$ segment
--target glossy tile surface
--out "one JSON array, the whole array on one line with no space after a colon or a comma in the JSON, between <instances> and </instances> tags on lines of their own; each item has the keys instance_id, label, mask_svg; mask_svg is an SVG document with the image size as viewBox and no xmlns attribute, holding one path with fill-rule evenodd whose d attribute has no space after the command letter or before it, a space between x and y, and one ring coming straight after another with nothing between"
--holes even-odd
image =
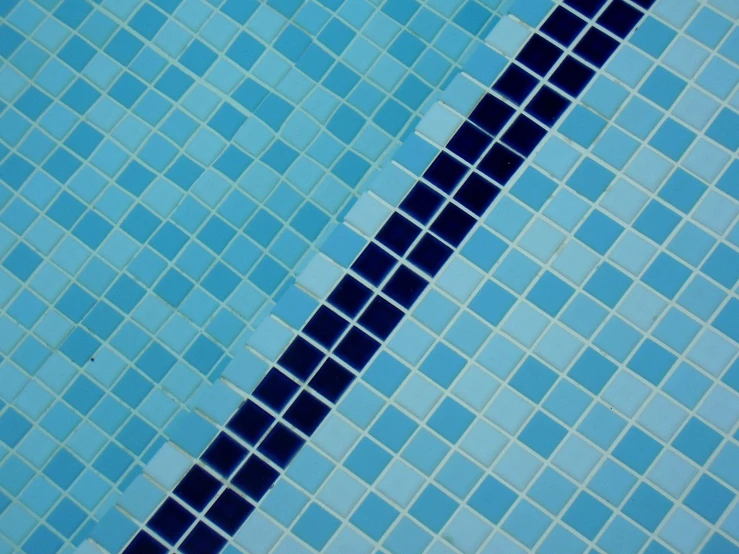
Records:
<instances>
[{"instance_id":1,"label":"glossy tile surface","mask_svg":"<svg viewBox=\"0 0 739 554\"><path fill-rule=\"evenodd\" d=\"M161 423L169 442L149 447L144 474L127 476L116 456L122 438L96 449L90 475L120 470L124 495L98 504L101 518L77 552L289 553L308 552L482 552L729 553L739 551L739 462L738 257L739 143L739 11L730 1L522 0L486 36L486 44L473 48L464 66L382 170L300 271L295 285L283 288L276 306L225 360L203 385L171 372L147 405L161 412L165 392L190 382L188 406ZM26 523L23 552L57 550L79 500L70 492L38 528ZM43 473L65 491L82 490L82 463L64 447L50 458ZM93 414L107 400L78 377L63 403ZM23 444L26 415L6 407L3 441ZM0 522L21 537L24 506L18 501L4 510ZM32 249L11 252L2 263L21 279ZM28 458L19 447L5 457L8 475L22 475ZM150 353L148 371L180 370L182 362L167 364L162 350ZM78 330L90 329L82 297L71 297L65 309L83 311ZM114 305L140 302L124 286L108 300ZM270 230L265 209L253 215L253 232ZM118 433L139 444L147 434L144 427ZM208 357L188 351L181 358L193 365ZM146 229L146 219L136 217L126 233ZM402 1L382 7L398 18ZM415 50L398 41L397 59ZM183 294L174 280L160 291ZM204 236L224 240L220 227ZM42 479L19 488L20 498ZM62 205L58 218L75 212ZM86 344L78 331L71 344Z\"/></svg>"},{"instance_id":2,"label":"glossy tile surface","mask_svg":"<svg viewBox=\"0 0 739 554\"><path fill-rule=\"evenodd\" d=\"M292 283L297 270L356 199L377 168L493 24L498 2L422 2L199 0L170 1L6 0L0 3L0 406L1 478L0 551L73 552L166 440L176 436L176 414L198 402L195 391L201 384L215 381L258 323Z\"/></svg>"}]
</instances>

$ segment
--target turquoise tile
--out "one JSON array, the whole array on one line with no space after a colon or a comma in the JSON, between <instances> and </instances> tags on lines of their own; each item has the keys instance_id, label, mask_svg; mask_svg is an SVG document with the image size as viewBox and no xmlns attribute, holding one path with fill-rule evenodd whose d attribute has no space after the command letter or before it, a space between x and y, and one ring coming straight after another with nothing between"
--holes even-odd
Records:
<instances>
[{"instance_id":1,"label":"turquoise tile","mask_svg":"<svg viewBox=\"0 0 739 554\"><path fill-rule=\"evenodd\" d=\"M672 73L658 65L650 74L641 86L639 90L640 94L651 100L664 109L667 110L672 106L677 98L682 92L687 84L684 81Z\"/></svg>"},{"instance_id":2,"label":"turquoise tile","mask_svg":"<svg viewBox=\"0 0 739 554\"><path fill-rule=\"evenodd\" d=\"M652 17L646 17L629 41L633 44L654 57L658 59L665 50L674 39L676 35L675 31L663 23Z\"/></svg>"},{"instance_id":3,"label":"turquoise tile","mask_svg":"<svg viewBox=\"0 0 739 554\"><path fill-rule=\"evenodd\" d=\"M288 472L289 476L306 489L312 492L316 491L327 477L332 469L332 464L315 450L310 448L304 448L296 457Z\"/></svg>"},{"instance_id":4,"label":"turquoise tile","mask_svg":"<svg viewBox=\"0 0 739 554\"><path fill-rule=\"evenodd\" d=\"M563 521L571 526L584 536L592 540L604 526L606 521L611 515L612 511L592 496L582 491L575 499L572 504L565 513Z\"/></svg>"},{"instance_id":5,"label":"turquoise tile","mask_svg":"<svg viewBox=\"0 0 739 554\"><path fill-rule=\"evenodd\" d=\"M466 458L455 452L445 463L437 475L436 480L437 482L448 489L460 499L464 499L474 486L479 480L482 474L480 469Z\"/></svg>"},{"instance_id":6,"label":"turquoise tile","mask_svg":"<svg viewBox=\"0 0 739 554\"><path fill-rule=\"evenodd\" d=\"M612 118L629 94L622 86L604 77L599 77L593 84L583 99L584 103L591 107L605 117Z\"/></svg>"},{"instance_id":7,"label":"turquoise tile","mask_svg":"<svg viewBox=\"0 0 739 554\"><path fill-rule=\"evenodd\" d=\"M366 482L370 484L375 481L384 468L390 460L390 455L376 444L368 439L363 439L357 446L347 459L345 465L348 469Z\"/></svg>"},{"instance_id":8,"label":"turquoise tile","mask_svg":"<svg viewBox=\"0 0 739 554\"><path fill-rule=\"evenodd\" d=\"M731 26L730 21L720 15L716 12L707 8L700 10L686 30L687 34L698 40L709 47L715 48Z\"/></svg>"},{"instance_id":9,"label":"turquoise tile","mask_svg":"<svg viewBox=\"0 0 739 554\"><path fill-rule=\"evenodd\" d=\"M551 522L551 519L534 506L524 500L516 506L508 516L502 527L522 543L530 547L537 542Z\"/></svg>"},{"instance_id":10,"label":"turquoise tile","mask_svg":"<svg viewBox=\"0 0 739 554\"><path fill-rule=\"evenodd\" d=\"M611 219L601 212L596 210L591 213L584 221L576 233L575 236L601 255L605 254L617 240L623 232L623 227Z\"/></svg>"},{"instance_id":11,"label":"turquoise tile","mask_svg":"<svg viewBox=\"0 0 739 554\"><path fill-rule=\"evenodd\" d=\"M736 130L736 125L739 120L739 114L725 107L719 114L706 132L707 136L715 140L720 144L733 151L739 148L739 134Z\"/></svg>"},{"instance_id":12,"label":"turquoise tile","mask_svg":"<svg viewBox=\"0 0 739 554\"><path fill-rule=\"evenodd\" d=\"M593 151L597 156L616 168L622 169L634 155L638 147L638 142L621 131L616 128L611 127L601 136Z\"/></svg>"},{"instance_id":13,"label":"turquoise tile","mask_svg":"<svg viewBox=\"0 0 739 554\"><path fill-rule=\"evenodd\" d=\"M690 271L676 260L665 254L660 254L650 266L644 275L643 280L644 282L659 292L670 298L674 297L675 295L685 282L689 275Z\"/></svg>"},{"instance_id":14,"label":"turquoise tile","mask_svg":"<svg viewBox=\"0 0 739 554\"><path fill-rule=\"evenodd\" d=\"M117 510L113 509L107 513L95 528L91 535L93 538L106 548L110 550L114 550L123 547L134 533L135 528L133 523Z\"/></svg>"},{"instance_id":15,"label":"turquoise tile","mask_svg":"<svg viewBox=\"0 0 739 554\"><path fill-rule=\"evenodd\" d=\"M739 58L739 49L738 51L739 43L736 41L739 37L735 29L720 49L720 52L725 55L735 63L736 63Z\"/></svg>"},{"instance_id":16,"label":"turquoise tile","mask_svg":"<svg viewBox=\"0 0 739 554\"><path fill-rule=\"evenodd\" d=\"M473 418L472 413L452 399L446 398L442 402L437 408L431 416L429 420L429 427L433 429L452 443L456 443L461 437L472 422Z\"/></svg>"},{"instance_id":17,"label":"turquoise tile","mask_svg":"<svg viewBox=\"0 0 739 554\"><path fill-rule=\"evenodd\" d=\"M634 223L634 228L651 239L659 244L664 242L671 234L679 222L680 218L676 213L658 202L650 201ZM669 190L665 194L669 196Z\"/></svg>"},{"instance_id":18,"label":"turquoise tile","mask_svg":"<svg viewBox=\"0 0 739 554\"><path fill-rule=\"evenodd\" d=\"M444 330L459 308L450 300L436 291L432 291L425 296L414 310L413 315L421 322L435 332L440 333Z\"/></svg>"},{"instance_id":19,"label":"turquoise tile","mask_svg":"<svg viewBox=\"0 0 739 554\"><path fill-rule=\"evenodd\" d=\"M469 505L489 521L494 524L498 523L505 514L516 499L516 494L502 483L491 476L486 476L473 493L468 502Z\"/></svg>"},{"instance_id":20,"label":"turquoise tile","mask_svg":"<svg viewBox=\"0 0 739 554\"><path fill-rule=\"evenodd\" d=\"M460 317L452 326L446 336L448 341L468 356L473 356L479 349L490 334L492 330L479 320L464 312Z\"/></svg>"},{"instance_id":21,"label":"turquoise tile","mask_svg":"<svg viewBox=\"0 0 739 554\"><path fill-rule=\"evenodd\" d=\"M727 98L739 80L739 71L732 65L718 58L713 58L699 76L697 83L720 98L725 99Z\"/></svg>"},{"instance_id":22,"label":"turquoise tile","mask_svg":"<svg viewBox=\"0 0 739 554\"><path fill-rule=\"evenodd\" d=\"M302 539L315 548L319 549L323 548L338 528L340 524L339 520L315 504L311 504L295 525L295 534Z\"/></svg>"},{"instance_id":23,"label":"turquoise tile","mask_svg":"<svg viewBox=\"0 0 739 554\"><path fill-rule=\"evenodd\" d=\"M561 317L561 321L576 332L584 337L589 338L604 319L607 313L604 309L588 297L582 295L578 295L565 310Z\"/></svg>"},{"instance_id":24,"label":"turquoise tile","mask_svg":"<svg viewBox=\"0 0 739 554\"><path fill-rule=\"evenodd\" d=\"M382 353L367 370L363 377L365 381L388 397L394 393L409 373L409 370L392 356L386 353Z\"/></svg>"},{"instance_id":25,"label":"turquoise tile","mask_svg":"<svg viewBox=\"0 0 739 554\"><path fill-rule=\"evenodd\" d=\"M385 546L393 553L418 553L423 552L426 547L430 542L432 538L430 535L409 519L407 518L400 521L384 542Z\"/></svg>"},{"instance_id":26,"label":"turquoise tile","mask_svg":"<svg viewBox=\"0 0 739 554\"><path fill-rule=\"evenodd\" d=\"M350 521L371 538L378 540L398 516L398 512L378 496L371 492L360 505L351 518Z\"/></svg>"},{"instance_id":27,"label":"turquoise tile","mask_svg":"<svg viewBox=\"0 0 739 554\"><path fill-rule=\"evenodd\" d=\"M416 518L424 525L431 530L438 533L443 527L457 508L458 504L439 489L430 484L424 489L411 507L409 513Z\"/></svg>"},{"instance_id":28,"label":"turquoise tile","mask_svg":"<svg viewBox=\"0 0 739 554\"><path fill-rule=\"evenodd\" d=\"M470 263L454 260L403 313L378 354L347 370L348 341L333 366L306 354L300 385L335 404L340 414L308 414L255 401L286 424L250 446L279 476L264 501L242 488L256 508L226 530L214 507L193 532L229 537L222 551L289 552L447 551L450 543L463 552L582 552L597 548L609 554L661 549L646 536L662 524L660 540L689 553L712 521L734 537L727 499L737 488L717 462L713 467L721 488L694 478L690 460L724 460L721 440L733 424L726 389L712 385L724 371L723 384L736 389L731 356L737 316L735 302L721 303L736 282L731 230L735 209L720 194L733 195L731 168L721 175L735 146L731 106L720 109L715 98L728 101L734 80L732 9L722 0L707 6L657 4L603 69L612 77L594 78L554 130L533 146L532 162L512 176L492 205L455 189L462 174L423 175L439 151L412 129L437 98L466 119L509 61L480 42L506 13L551 35L563 13L587 19L579 5L555 8L551 2L376 2L331 0L209 3L172 0L86 6L75 0L9 4L0 46L10 58L0 78L0 181L3 330L0 420L0 440L15 453L2 452L10 508L0 504L1 550L92 552L90 537L110 553L124 551L136 530L178 482L194 458L219 482L232 470L234 488L250 486L246 469L216 467L216 449L242 453L242 438L228 422L245 394L250 395L271 367L298 372L283 352L391 211L420 178L485 220L453 237L443 218L429 224ZM293 440L303 447L290 464L273 464L276 433L316 416ZM648 400L652 382L683 407L700 411L682 431L677 427L683 408L661 396ZM612 455L589 477L596 450L569 433L574 425L576 434ZM683 508L665 516L663 498L684 498ZM61 504L40 501L45 489L66 493ZM475 155L452 146L466 173ZM367 214L363 192L371 186L377 208ZM707 550L727 547L717 535L705 539ZM138 459L158 481L147 488ZM332 468L344 460L344 485ZM283 540L274 517L290 527ZM647 475L634 491L633 471ZM686 351L688 362L678 364L673 353ZM663 122L656 104L674 114ZM485 466L508 484L476 470ZM669 251L655 257L654 241ZM571 331L594 342L590 350ZM321 263L307 253L321 248ZM689 41L671 30L686 28ZM447 460L450 443L461 447ZM720 193L704 191L715 180Z\"/></svg>"},{"instance_id":29,"label":"turquoise tile","mask_svg":"<svg viewBox=\"0 0 739 554\"><path fill-rule=\"evenodd\" d=\"M588 148L592 145L596 138L602 131L606 124L604 120L593 112L578 105L562 124L559 129L561 133L584 148Z\"/></svg>"},{"instance_id":30,"label":"turquoise tile","mask_svg":"<svg viewBox=\"0 0 739 554\"><path fill-rule=\"evenodd\" d=\"M569 531L560 525L557 525L551 530L542 544L540 549L543 554L552 554L563 549L574 552L579 552L584 550L585 546L582 541Z\"/></svg>"},{"instance_id":31,"label":"turquoise tile","mask_svg":"<svg viewBox=\"0 0 739 554\"><path fill-rule=\"evenodd\" d=\"M489 86L502 71L505 65L505 58L488 47L482 46L476 50L472 56L467 61L464 67L465 71L484 86Z\"/></svg>"},{"instance_id":32,"label":"turquoise tile","mask_svg":"<svg viewBox=\"0 0 739 554\"><path fill-rule=\"evenodd\" d=\"M653 64L650 60L632 48L624 47L618 53L609 63L606 68L609 73L634 88Z\"/></svg>"},{"instance_id":33,"label":"turquoise tile","mask_svg":"<svg viewBox=\"0 0 739 554\"><path fill-rule=\"evenodd\" d=\"M545 459L550 457L553 452L562 440L566 432L563 427L548 416L541 412L536 412L534 416L524 428L519 436L519 440Z\"/></svg>"},{"instance_id":34,"label":"turquoise tile","mask_svg":"<svg viewBox=\"0 0 739 554\"><path fill-rule=\"evenodd\" d=\"M694 133L672 119L667 119L661 125L650 141L650 145L669 158L676 161L683 155L695 139ZM720 126L716 128L720 132Z\"/></svg>"},{"instance_id":35,"label":"turquoise tile","mask_svg":"<svg viewBox=\"0 0 739 554\"><path fill-rule=\"evenodd\" d=\"M537 25L544 17L548 13L552 6L551 2L547 0L537 0L534 2L530 3L518 1L511 4L510 9L510 13L517 16L526 23L532 26Z\"/></svg>"},{"instance_id":36,"label":"turquoise tile","mask_svg":"<svg viewBox=\"0 0 739 554\"><path fill-rule=\"evenodd\" d=\"M408 440L416 428L416 424L407 416L395 408L389 406L378 418L369 430L369 434L388 448L394 452L399 452Z\"/></svg>"},{"instance_id":37,"label":"turquoise tile","mask_svg":"<svg viewBox=\"0 0 739 554\"><path fill-rule=\"evenodd\" d=\"M556 380L556 375L553 371L537 360L533 358L527 358L513 376L510 381L511 386L525 396L534 403L540 403L543 398L553 385Z\"/></svg>"}]
</instances>

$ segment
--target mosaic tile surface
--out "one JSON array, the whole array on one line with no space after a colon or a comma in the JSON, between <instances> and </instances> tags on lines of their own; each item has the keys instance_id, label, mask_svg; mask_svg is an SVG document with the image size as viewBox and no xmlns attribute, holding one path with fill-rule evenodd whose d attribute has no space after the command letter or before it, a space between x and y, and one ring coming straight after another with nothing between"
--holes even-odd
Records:
<instances>
[{"instance_id":1,"label":"mosaic tile surface","mask_svg":"<svg viewBox=\"0 0 739 554\"><path fill-rule=\"evenodd\" d=\"M295 272L354 201L378 167L496 21L497 0L439 2L393 1L117 0L1 0L0 5L0 460L0 551L72 552L174 430L169 426L202 383L216 380L233 355L294 279Z\"/></svg>"},{"instance_id":2,"label":"mosaic tile surface","mask_svg":"<svg viewBox=\"0 0 739 554\"><path fill-rule=\"evenodd\" d=\"M526 0L517 3L474 52L385 168L321 246L241 349L242 340L207 382L190 380L190 405L162 424L170 442L148 446L148 467L123 478L123 497L98 495L99 524L88 523L80 553L233 552L548 553L739 553L738 343L739 334L737 201L739 197L739 50L739 5L728 1L630 0ZM37 528L23 502L9 503L0 516L0 532L28 553L59 551L64 528L78 530L84 518L72 516L79 500L70 493ZM64 490L92 491L82 478L121 467L110 445L134 449L118 437L106 447L98 439L91 471L66 449L48 453L44 474ZM47 497L27 463L29 451L16 446L3 463L11 487L39 507ZM33 432L13 403L0 415L5 444ZM88 388L68 396L93 408L101 395ZM3 264L20 272L29 257L13 250ZM143 427L128 430L128 442L153 440ZM170 367L160 349L150 358L148 368ZM129 297L124 290L109 300L115 305ZM172 373L171 387L189 382ZM183 355L192 364L206 355ZM72 297L66 309L84 304ZM163 412L159 398L148 405Z\"/></svg>"},{"instance_id":3,"label":"mosaic tile surface","mask_svg":"<svg viewBox=\"0 0 739 554\"><path fill-rule=\"evenodd\" d=\"M628 1L585 3L573 0L555 8L550 2L520 4L499 24L399 152L306 269L184 425L191 431L163 448L95 536L105 549L161 552L171 545L183 552L222 551L270 552L608 552L739 552L736 425L739 414L736 350L739 325L734 289L739 276L735 226L739 180L737 105L737 14L731 5L660 2L646 16Z\"/></svg>"}]
</instances>

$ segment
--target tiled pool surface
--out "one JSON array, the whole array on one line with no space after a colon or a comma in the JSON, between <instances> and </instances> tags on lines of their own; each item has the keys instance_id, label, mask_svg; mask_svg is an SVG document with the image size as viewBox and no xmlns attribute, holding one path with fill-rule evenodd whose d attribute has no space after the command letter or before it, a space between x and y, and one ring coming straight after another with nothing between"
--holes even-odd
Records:
<instances>
[{"instance_id":1,"label":"tiled pool surface","mask_svg":"<svg viewBox=\"0 0 739 554\"><path fill-rule=\"evenodd\" d=\"M4 1L0 2L0 254L0 365L1 551L21 546L27 551L72 551L176 428L169 427L202 382L215 381L258 322L293 281L294 272L353 201L400 139L492 26L498 1L477 2L255 1Z\"/></svg>"},{"instance_id":2,"label":"tiled pool surface","mask_svg":"<svg viewBox=\"0 0 739 554\"><path fill-rule=\"evenodd\" d=\"M3 256L0 391L6 404L0 414L1 552L130 553L421 553L739 553L739 448L737 444L739 304L736 297L739 195L739 5L732 0L566 0L519 0L495 27L497 2L266 2L28 2L2 3L0 97L9 105L0 114Z\"/></svg>"}]
</instances>

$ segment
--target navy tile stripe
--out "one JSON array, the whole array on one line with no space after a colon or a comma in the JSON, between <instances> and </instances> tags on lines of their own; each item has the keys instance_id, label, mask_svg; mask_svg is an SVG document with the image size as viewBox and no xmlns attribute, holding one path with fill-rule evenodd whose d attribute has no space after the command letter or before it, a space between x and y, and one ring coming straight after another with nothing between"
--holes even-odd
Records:
<instances>
[{"instance_id":1,"label":"navy tile stripe","mask_svg":"<svg viewBox=\"0 0 739 554\"><path fill-rule=\"evenodd\" d=\"M565 52L588 23L568 9L558 6L494 83L491 89L522 109L518 112L494 94L486 94L448 143L446 148L466 163L442 150L377 234L362 251L323 305L316 311L251 395L300 431L294 432L252 399L246 400L215 439L200 458L200 462L229 481L226 487L196 463L173 491L180 502L170 497L150 518L145 526L173 546L185 537L179 548L185 554L208 554L220 552L227 540L202 521L191 527L196 518L182 504L200 512L219 495L204 517L232 537L281 474L274 466L284 470L381 346L443 266L522 165L569 106L579 96L595 74L591 67ZM600 12L596 22L621 38L627 36L645 14L622 0L613 0L601 11L607 0L565 0L567 6L590 20ZM595 67L602 67L620 44L595 26L589 28L572 50ZM125 550L125 554L159 554L169 550L143 528ZM563 95L545 84L531 97L532 92L558 62L548 81L567 94ZM633 0L640 8L649 9L655 0ZM363 280L379 288L380 293L373 293ZM301 393L295 380L308 385Z\"/></svg>"}]
</instances>

